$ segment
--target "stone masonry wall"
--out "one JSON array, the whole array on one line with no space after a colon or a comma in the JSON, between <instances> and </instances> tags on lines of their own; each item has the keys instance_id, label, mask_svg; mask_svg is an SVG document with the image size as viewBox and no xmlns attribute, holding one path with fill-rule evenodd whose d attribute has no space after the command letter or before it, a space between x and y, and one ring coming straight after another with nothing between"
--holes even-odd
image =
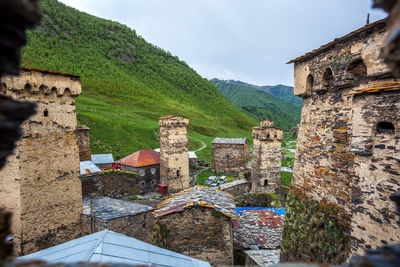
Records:
<instances>
[{"instance_id":1,"label":"stone masonry wall","mask_svg":"<svg viewBox=\"0 0 400 267\"><path fill-rule=\"evenodd\" d=\"M400 92L362 95L353 97L353 111L352 116L353 132L351 140L351 151L355 153L354 164L355 177L351 184L352 192L352 198L351 243L354 253L361 254L364 248L368 249L398 242L400 241L400 218L393 212L396 205L387 198L391 195L400 190ZM395 131L379 131L379 122L388 122L394 126Z\"/></svg>"},{"instance_id":2,"label":"stone masonry wall","mask_svg":"<svg viewBox=\"0 0 400 267\"><path fill-rule=\"evenodd\" d=\"M99 196L118 197L124 195L125 193L136 194L150 192L157 192L157 186L159 182L159 178L149 178L148 176L142 177L135 173L129 173L117 171L106 171L102 173L81 176L82 186L82 191L83 197L87 197L93 194L94 195Z\"/></svg>"},{"instance_id":3,"label":"stone masonry wall","mask_svg":"<svg viewBox=\"0 0 400 267\"><path fill-rule=\"evenodd\" d=\"M187 118L180 116L167 116L159 120L160 130L160 176L161 182L168 185L168 191L173 193L185 189L189 187L189 170L188 147L187 129L189 122Z\"/></svg>"},{"instance_id":4,"label":"stone masonry wall","mask_svg":"<svg viewBox=\"0 0 400 267\"><path fill-rule=\"evenodd\" d=\"M152 243L152 229L154 221L154 218L150 211L130 216L126 216L108 220L103 220L96 217L93 218L93 223L91 216L86 215L82 215L83 225L83 230L85 235L91 234L92 230L92 223L93 225L93 233L107 229L112 231L126 235L140 240L147 243Z\"/></svg>"},{"instance_id":5,"label":"stone masonry wall","mask_svg":"<svg viewBox=\"0 0 400 267\"><path fill-rule=\"evenodd\" d=\"M222 173L232 173L237 174L240 172L244 172L247 164L249 160L249 148L248 143L244 144L212 144L212 150L213 154L212 159L212 168L213 172Z\"/></svg>"},{"instance_id":6,"label":"stone masonry wall","mask_svg":"<svg viewBox=\"0 0 400 267\"><path fill-rule=\"evenodd\" d=\"M161 223L167 225L170 229L167 238L168 249L201 260L207 261L214 266L225 265L233 265L233 241L232 228L230 218L221 214L213 209L200 207L187 208L182 212L165 215L157 220Z\"/></svg>"},{"instance_id":7,"label":"stone masonry wall","mask_svg":"<svg viewBox=\"0 0 400 267\"><path fill-rule=\"evenodd\" d=\"M36 102L38 112L22 125L23 135L15 151L15 156L10 158L4 170L0 171L0 206L7 208L13 212L13 234L16 254L26 254L76 238L81 235L81 226L80 215L82 211L82 204L81 187L79 177L79 154L76 133L76 117L74 97L80 93L79 77L27 69L23 69L20 76L15 77L9 76L1 78L2 92L16 99Z\"/></svg>"},{"instance_id":8,"label":"stone masonry wall","mask_svg":"<svg viewBox=\"0 0 400 267\"><path fill-rule=\"evenodd\" d=\"M368 122L366 115L383 114L391 110L396 110L398 104L388 101L389 97L378 100L376 95L371 95L366 98L357 100L352 94L356 90L371 87L372 83L393 81L388 68L379 56L385 35L383 22L368 25L364 30L358 31L337 43L330 49L323 50L316 55L295 62L295 94L303 97L303 104L292 184L292 194L299 195L304 199L316 200L321 206L335 210L335 221L346 229L351 224L350 238L352 246L349 253L362 252L365 248L378 246L385 242L392 243L392 239L398 242L399 225L394 222L399 219L383 201L388 201L389 193L399 188L399 177L395 170L399 166L393 151L388 149L383 152L381 143L375 145L373 157L354 153L361 147L371 148L368 144L370 138L374 135L371 130L376 119ZM294 255L289 255L290 260L302 260ZM383 99L387 100L388 106L382 105ZM343 256L336 260L343 261ZM395 147L394 140L390 146ZM344 234L338 232L335 236ZM373 226L376 230L370 231ZM398 90L392 94L398 94ZM303 245L308 246L306 241ZM311 201L303 203L314 203Z\"/></svg>"},{"instance_id":9,"label":"stone masonry wall","mask_svg":"<svg viewBox=\"0 0 400 267\"><path fill-rule=\"evenodd\" d=\"M271 126L265 127L253 127L253 151L251 175L252 187L251 192L262 192L280 194L281 190L281 159L282 155L281 150L281 142L283 138L283 131L280 129Z\"/></svg>"},{"instance_id":10,"label":"stone masonry wall","mask_svg":"<svg viewBox=\"0 0 400 267\"><path fill-rule=\"evenodd\" d=\"M79 151L79 155L80 161L90 161L91 159L90 137L90 128L83 126L81 126L77 128L77 132Z\"/></svg>"},{"instance_id":11,"label":"stone masonry wall","mask_svg":"<svg viewBox=\"0 0 400 267\"><path fill-rule=\"evenodd\" d=\"M230 194L234 196L235 197L240 196L244 194L249 193L251 189L251 183L248 181L244 179L240 180L237 180L229 183L223 184L220 187L221 190Z\"/></svg>"}]
</instances>

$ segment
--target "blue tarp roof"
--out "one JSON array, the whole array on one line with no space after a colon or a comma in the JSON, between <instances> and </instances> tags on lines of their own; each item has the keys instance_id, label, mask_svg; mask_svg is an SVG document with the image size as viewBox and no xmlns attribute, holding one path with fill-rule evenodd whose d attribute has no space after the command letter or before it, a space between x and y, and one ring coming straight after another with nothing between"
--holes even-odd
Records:
<instances>
[{"instance_id":1,"label":"blue tarp roof","mask_svg":"<svg viewBox=\"0 0 400 267\"><path fill-rule=\"evenodd\" d=\"M237 215L242 215L242 211L245 210L269 210L275 213L280 216L284 216L285 214L285 209L283 208L274 208L256 207L244 207L242 208L236 208L235 211L239 214Z\"/></svg>"},{"instance_id":2,"label":"blue tarp roof","mask_svg":"<svg viewBox=\"0 0 400 267\"><path fill-rule=\"evenodd\" d=\"M76 239L41 251L17 258L18 262L35 259L44 261L50 263L76 263L80 262L113 263L152 266L212 267L208 262L202 261L174 252L154 246L131 237L127 236L107 230L104 230L99 232Z\"/></svg>"},{"instance_id":3,"label":"blue tarp roof","mask_svg":"<svg viewBox=\"0 0 400 267\"><path fill-rule=\"evenodd\" d=\"M92 162L95 164L107 164L114 163L113 155L111 154L92 154L91 157Z\"/></svg>"},{"instance_id":4,"label":"blue tarp roof","mask_svg":"<svg viewBox=\"0 0 400 267\"><path fill-rule=\"evenodd\" d=\"M93 162L89 161L81 161L80 164L80 174L83 175L93 173L98 173L103 171L97 167Z\"/></svg>"}]
</instances>

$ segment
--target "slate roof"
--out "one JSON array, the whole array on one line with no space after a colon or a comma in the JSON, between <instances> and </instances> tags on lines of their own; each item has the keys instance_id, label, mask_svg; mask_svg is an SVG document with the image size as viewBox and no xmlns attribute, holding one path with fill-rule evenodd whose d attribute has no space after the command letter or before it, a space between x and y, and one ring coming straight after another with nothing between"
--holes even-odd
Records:
<instances>
[{"instance_id":1,"label":"slate roof","mask_svg":"<svg viewBox=\"0 0 400 267\"><path fill-rule=\"evenodd\" d=\"M188 153L189 159L197 159L197 156L195 152L193 151L189 151Z\"/></svg>"},{"instance_id":2,"label":"slate roof","mask_svg":"<svg viewBox=\"0 0 400 267\"><path fill-rule=\"evenodd\" d=\"M236 207L234 203L233 196L230 194L217 189L204 186L197 186L184 190L176 194L169 196L168 198L158 205L157 210L153 212L154 216L157 218L171 213L184 211L185 208L195 206L200 206L214 209L219 212L231 218L238 219L235 209Z\"/></svg>"},{"instance_id":3,"label":"slate roof","mask_svg":"<svg viewBox=\"0 0 400 267\"><path fill-rule=\"evenodd\" d=\"M113 155L111 154L92 154L91 157L93 163L96 164L107 164L114 163Z\"/></svg>"},{"instance_id":4,"label":"slate roof","mask_svg":"<svg viewBox=\"0 0 400 267\"><path fill-rule=\"evenodd\" d=\"M107 230L104 230L99 232L89 235L46 249L24 256L17 258L18 262L35 259L45 261L49 263L83 263L88 262L93 263L132 264L130 265L159 266L204 267L212 266L208 262L202 261L177 253L148 244L137 239Z\"/></svg>"},{"instance_id":5,"label":"slate roof","mask_svg":"<svg viewBox=\"0 0 400 267\"><path fill-rule=\"evenodd\" d=\"M247 138L222 138L216 137L212 142L212 144L245 144L247 140Z\"/></svg>"},{"instance_id":6,"label":"slate roof","mask_svg":"<svg viewBox=\"0 0 400 267\"><path fill-rule=\"evenodd\" d=\"M249 181L245 179L239 179L241 180L236 180L231 182L220 185L220 189L223 190L243 184L249 183Z\"/></svg>"},{"instance_id":7,"label":"slate roof","mask_svg":"<svg viewBox=\"0 0 400 267\"><path fill-rule=\"evenodd\" d=\"M127 216L131 216L151 210L153 207L137 203L104 197L93 198L93 215L98 218L104 220L108 220L122 217ZM91 214L91 203L89 198L85 198L83 201L83 214L90 216Z\"/></svg>"},{"instance_id":8,"label":"slate roof","mask_svg":"<svg viewBox=\"0 0 400 267\"><path fill-rule=\"evenodd\" d=\"M153 165L160 164L160 153L150 149L146 150L141 150L136 152L117 161L117 163L119 163L123 165L135 167L141 167Z\"/></svg>"},{"instance_id":9,"label":"slate roof","mask_svg":"<svg viewBox=\"0 0 400 267\"><path fill-rule=\"evenodd\" d=\"M80 175L82 175L96 173L102 172L102 170L95 165L92 161L81 161L80 164Z\"/></svg>"},{"instance_id":10,"label":"slate roof","mask_svg":"<svg viewBox=\"0 0 400 267\"><path fill-rule=\"evenodd\" d=\"M236 249L275 249L281 246L282 241L283 219L283 215L281 216L267 208L240 208L240 212L238 212L240 221L232 220L234 243ZM282 214L281 209L277 209L278 213Z\"/></svg>"},{"instance_id":11,"label":"slate roof","mask_svg":"<svg viewBox=\"0 0 400 267\"><path fill-rule=\"evenodd\" d=\"M245 251L246 254L257 264L259 264L256 266L266 266L272 264L278 264L280 261L280 249L276 249L278 250L251 250ZM302 266L300 263L298 266Z\"/></svg>"}]
</instances>

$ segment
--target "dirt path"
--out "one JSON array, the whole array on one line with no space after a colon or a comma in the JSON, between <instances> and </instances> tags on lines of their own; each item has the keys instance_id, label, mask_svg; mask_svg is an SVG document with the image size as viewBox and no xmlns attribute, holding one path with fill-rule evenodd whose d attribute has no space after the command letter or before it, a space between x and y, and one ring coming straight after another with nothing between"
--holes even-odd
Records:
<instances>
[{"instance_id":1,"label":"dirt path","mask_svg":"<svg viewBox=\"0 0 400 267\"><path fill-rule=\"evenodd\" d=\"M197 152L205 149L206 148L207 148L206 142L205 144L202 140L196 138L192 138L199 141L200 141L202 145L199 149L198 149L193 152Z\"/></svg>"}]
</instances>

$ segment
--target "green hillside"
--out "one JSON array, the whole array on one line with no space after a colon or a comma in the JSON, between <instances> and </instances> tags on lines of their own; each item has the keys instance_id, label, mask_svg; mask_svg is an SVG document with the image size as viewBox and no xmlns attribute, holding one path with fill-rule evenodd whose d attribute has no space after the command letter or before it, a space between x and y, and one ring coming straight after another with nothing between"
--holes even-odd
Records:
<instances>
[{"instance_id":1,"label":"green hillside","mask_svg":"<svg viewBox=\"0 0 400 267\"><path fill-rule=\"evenodd\" d=\"M300 120L301 106L292 103L274 96L255 86L241 82L235 81L229 81L214 79L210 81L215 84L220 91L224 94L226 98L230 101L237 107L241 108L244 112L258 121L264 119L270 119L275 121L275 125L281 128L286 132L297 125Z\"/></svg>"},{"instance_id":2,"label":"green hillside","mask_svg":"<svg viewBox=\"0 0 400 267\"><path fill-rule=\"evenodd\" d=\"M291 86L279 85L275 85L277 86L263 86L259 87L266 92L279 98L290 102L300 107L300 109L302 104L302 100L299 96L294 96L294 88Z\"/></svg>"},{"instance_id":3,"label":"green hillside","mask_svg":"<svg viewBox=\"0 0 400 267\"><path fill-rule=\"evenodd\" d=\"M40 0L44 17L40 25L28 33L29 41L23 52L23 65L33 67L77 74L81 76L83 94L77 98L77 114L79 123L88 125L91 129L91 143L93 153L113 152L117 159L141 149L159 147L158 118L170 114L182 114L190 119L189 137L191 149L195 149L206 143L208 148L200 152L200 157L210 158L211 151L210 142L215 136L230 137L251 137L251 127L257 123L231 104L213 84L200 76L184 62L177 57L147 42L133 30L124 25L92 16L69 7L55 0Z\"/></svg>"}]
</instances>

